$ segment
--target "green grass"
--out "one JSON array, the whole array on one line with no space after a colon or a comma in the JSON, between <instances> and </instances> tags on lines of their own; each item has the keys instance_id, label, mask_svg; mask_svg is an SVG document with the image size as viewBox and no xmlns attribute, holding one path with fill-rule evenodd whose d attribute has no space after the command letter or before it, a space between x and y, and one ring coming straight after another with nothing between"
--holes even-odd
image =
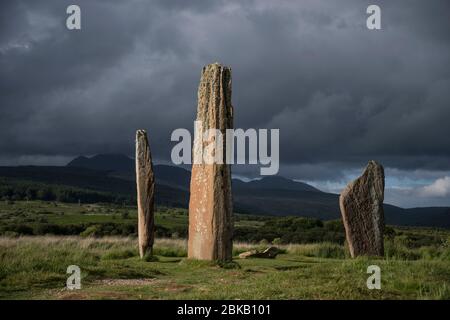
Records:
<instances>
[{"instance_id":1,"label":"green grass","mask_svg":"<svg viewBox=\"0 0 450 320\"><path fill-rule=\"evenodd\" d=\"M331 258L342 259L349 256L344 247L340 245L332 243L313 243L315 244L295 245L291 245L288 250L292 253L308 257L327 258Z\"/></svg>"},{"instance_id":2,"label":"green grass","mask_svg":"<svg viewBox=\"0 0 450 320\"><path fill-rule=\"evenodd\" d=\"M235 215L235 233L246 242L235 241L233 249L234 260L230 263L221 263L187 260L187 244L183 234L187 228L188 217L186 209L158 208L156 215L157 232L163 231L166 238L159 234L152 255L139 259L135 230L137 223L135 207L110 204L72 204L37 201L20 201L12 203L0 202L0 239L0 299L248 299L450 299L450 231L437 229L388 227L385 236L385 258L365 258L351 259L343 243L341 224L331 221L324 222L302 218ZM271 243L265 239L272 239L282 253L275 259L255 259L241 260L236 257L244 251L267 247ZM82 270L82 290L72 291L65 290L67 266L77 264ZM380 265L382 273L382 290L367 290L367 267L372 264ZM288 244L282 238L289 233L304 244ZM75 234L78 236L22 236L31 230L32 234ZM102 235L116 234L124 236L98 237ZM321 237L327 232L332 237ZM253 237L258 231L261 236ZM304 237L309 232L310 238Z\"/></svg>"},{"instance_id":3,"label":"green grass","mask_svg":"<svg viewBox=\"0 0 450 320\"><path fill-rule=\"evenodd\" d=\"M153 250L156 258L149 262L138 258L137 239L116 237L96 238L37 236L34 237L0 238L0 298L5 299L450 299L450 263L447 246L439 249L447 254L432 254L425 248L408 249L420 254L420 258L393 254L385 259L362 257L355 259L346 258L345 247L328 243L279 246L286 252L275 259L234 259L233 263L221 265L213 262L190 260L186 258L186 240L158 239ZM70 291L65 289L66 267L73 264L78 265L82 273L82 290ZM370 290L366 288L367 267L373 263L381 267L382 290ZM248 243L235 243L234 253L256 246Z\"/></svg>"},{"instance_id":4,"label":"green grass","mask_svg":"<svg viewBox=\"0 0 450 320\"><path fill-rule=\"evenodd\" d=\"M43 201L18 201L11 203L0 201L0 235L14 235L27 234L39 232L39 228L46 227L44 233L37 233L41 235L48 233L61 235L67 233L73 235L83 235L87 236L99 233L102 235L106 232L108 236L114 229L118 230L114 235L135 235L133 231L128 228L124 231L119 227L126 225L131 226L133 230L137 223L137 211L135 207L131 206L122 206L111 204L84 204L80 205L76 204L47 202ZM155 221L159 229L167 230L166 233L177 233L177 231L186 229L188 218L186 210L180 209L163 209L155 213ZM109 229L103 227L109 224ZM29 231L23 230L25 226ZM17 230L17 226L23 227Z\"/></svg>"},{"instance_id":5,"label":"green grass","mask_svg":"<svg viewBox=\"0 0 450 320\"><path fill-rule=\"evenodd\" d=\"M41 235L70 235L93 236L137 236L137 207L105 203L99 204L80 204L59 203L40 201L0 201L0 236ZM344 243L345 239L344 227L341 220L323 221L301 217L276 217L234 214L234 240L257 243L272 242L277 245L291 243L312 243L329 242L330 246L318 249L334 251L310 253L314 256L333 255L337 257L342 257L342 252L331 244L339 245ZM395 240L395 246L399 244L408 249L423 247L430 247L429 255L440 254L432 249L438 247L447 242L450 236L449 230L445 230L426 228L406 228L387 226L386 237ZM155 214L156 228L157 237L186 238L188 229L188 214L186 209L158 207ZM396 249L396 254L409 255L409 251L401 252Z\"/></svg>"}]
</instances>

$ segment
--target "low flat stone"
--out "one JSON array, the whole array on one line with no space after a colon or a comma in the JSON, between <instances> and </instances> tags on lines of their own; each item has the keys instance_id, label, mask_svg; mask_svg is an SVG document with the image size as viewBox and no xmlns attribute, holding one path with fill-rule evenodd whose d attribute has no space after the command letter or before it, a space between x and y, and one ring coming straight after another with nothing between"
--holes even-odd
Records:
<instances>
[{"instance_id":1,"label":"low flat stone","mask_svg":"<svg viewBox=\"0 0 450 320\"><path fill-rule=\"evenodd\" d=\"M276 247L271 246L262 251L254 249L243 253L239 254L239 258L243 259L252 258L267 258L272 259L276 257L280 252L280 250Z\"/></svg>"}]
</instances>

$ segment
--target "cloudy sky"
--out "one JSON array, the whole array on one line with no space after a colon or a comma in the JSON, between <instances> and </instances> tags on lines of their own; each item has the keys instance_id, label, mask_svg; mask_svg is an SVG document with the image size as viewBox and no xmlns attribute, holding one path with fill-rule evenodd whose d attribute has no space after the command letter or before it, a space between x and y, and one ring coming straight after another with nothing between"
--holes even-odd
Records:
<instances>
[{"instance_id":1,"label":"cloudy sky","mask_svg":"<svg viewBox=\"0 0 450 320\"><path fill-rule=\"evenodd\" d=\"M179 0L175 1L113 0L2 0L0 4L0 165L64 164L74 156L113 153L133 154L135 129L148 129L153 155L160 162L169 162L171 149L170 134L176 128L192 128L195 115L197 89L201 68L206 64L218 61L233 69L233 101L236 128L280 128L280 173L285 176L309 182L326 191L339 192L346 183L360 174L369 159L377 160L385 166L387 179L386 202L407 207L450 204L450 4L449 0L343 1L322 0L288 1L283 0L233 1ZM369 4L378 4L382 11L382 30L371 31L366 28L366 9ZM81 6L82 31L71 31L66 28L66 9L71 3ZM256 177L258 166L234 166L233 171L241 176Z\"/></svg>"}]
</instances>

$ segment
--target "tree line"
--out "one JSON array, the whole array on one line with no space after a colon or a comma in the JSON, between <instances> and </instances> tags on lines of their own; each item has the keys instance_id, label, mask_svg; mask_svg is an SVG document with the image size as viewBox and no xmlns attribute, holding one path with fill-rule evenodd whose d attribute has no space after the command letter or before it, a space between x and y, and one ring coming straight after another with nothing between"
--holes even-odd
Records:
<instances>
[{"instance_id":1,"label":"tree line","mask_svg":"<svg viewBox=\"0 0 450 320\"><path fill-rule=\"evenodd\" d=\"M53 201L71 203L75 203L79 202L86 203L116 203L114 204L123 203L130 204L134 200L129 197L112 193L103 192L67 186L59 185L49 185L41 183L22 181L12 181L5 179L0 179L0 199L4 201L38 200L47 201Z\"/></svg>"}]
</instances>

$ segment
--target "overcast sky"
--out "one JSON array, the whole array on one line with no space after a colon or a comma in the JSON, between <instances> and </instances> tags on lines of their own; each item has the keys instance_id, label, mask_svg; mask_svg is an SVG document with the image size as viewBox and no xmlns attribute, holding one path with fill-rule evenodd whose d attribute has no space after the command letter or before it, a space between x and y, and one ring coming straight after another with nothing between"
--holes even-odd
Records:
<instances>
[{"instance_id":1,"label":"overcast sky","mask_svg":"<svg viewBox=\"0 0 450 320\"><path fill-rule=\"evenodd\" d=\"M133 156L135 129L148 129L153 156L160 162L169 162L171 149L170 134L176 128L192 129L195 116L197 88L202 66L217 61L232 67L235 128L280 128L281 175L309 182L324 190L338 193L349 180L358 176L369 160L377 160L385 166L387 182L386 201L405 207L450 204L450 0L344 1L325 0L289 1L228 1L61 0L39 1L1 0L0 5L0 165L49 164L64 164L74 156L104 153L122 153ZM65 25L68 4L77 4L81 7L82 31L68 31ZM369 4L378 4L382 11L382 30L372 31L366 28L366 9ZM234 166L234 173L255 178L259 166Z\"/></svg>"}]
</instances>

